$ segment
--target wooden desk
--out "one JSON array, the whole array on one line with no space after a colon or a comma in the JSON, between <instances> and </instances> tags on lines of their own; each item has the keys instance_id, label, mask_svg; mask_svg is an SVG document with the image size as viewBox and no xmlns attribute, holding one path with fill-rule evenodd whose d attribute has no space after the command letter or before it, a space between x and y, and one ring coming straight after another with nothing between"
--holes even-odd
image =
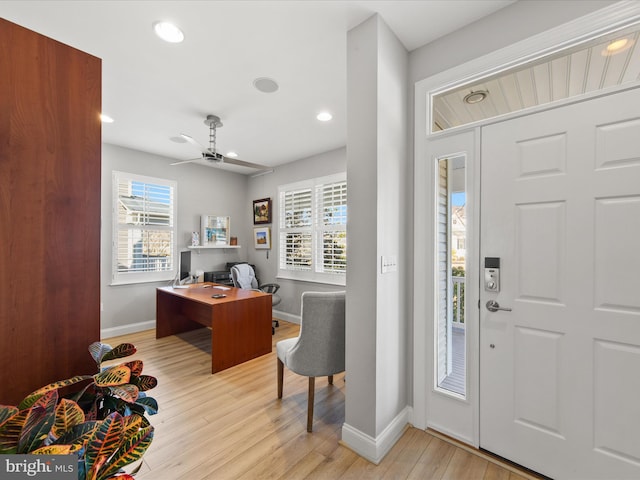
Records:
<instances>
[{"instance_id":1,"label":"wooden desk","mask_svg":"<svg viewBox=\"0 0 640 480\"><path fill-rule=\"evenodd\" d=\"M175 289L171 287L157 287L156 312L157 319L156 330L156 339L171 335L204 327L212 328L212 374L246 361L271 352L272 346L272 297L265 293L231 287L227 290L211 288L217 284L194 284L186 289ZM225 298L215 299L210 296L219 293L226 294Z\"/></svg>"}]
</instances>

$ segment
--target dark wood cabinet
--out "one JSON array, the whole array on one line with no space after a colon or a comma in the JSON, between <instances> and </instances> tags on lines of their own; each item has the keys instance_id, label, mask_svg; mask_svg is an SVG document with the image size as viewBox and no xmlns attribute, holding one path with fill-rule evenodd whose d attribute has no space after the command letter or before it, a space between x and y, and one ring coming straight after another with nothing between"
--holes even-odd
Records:
<instances>
[{"instance_id":1,"label":"dark wood cabinet","mask_svg":"<svg viewBox=\"0 0 640 480\"><path fill-rule=\"evenodd\" d=\"M101 162L101 60L95 57L0 18L0 404L14 404L35 389L50 382L79 374L95 373L95 365L87 351L88 344L100 339L100 196Z\"/></svg>"}]
</instances>

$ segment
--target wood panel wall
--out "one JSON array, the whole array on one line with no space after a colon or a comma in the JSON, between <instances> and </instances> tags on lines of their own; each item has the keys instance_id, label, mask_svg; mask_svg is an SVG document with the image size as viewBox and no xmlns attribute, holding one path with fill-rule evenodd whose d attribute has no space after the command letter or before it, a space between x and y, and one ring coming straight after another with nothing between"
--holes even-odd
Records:
<instances>
[{"instance_id":1,"label":"wood panel wall","mask_svg":"<svg viewBox=\"0 0 640 480\"><path fill-rule=\"evenodd\" d=\"M95 373L95 365L87 351L88 344L99 340L100 318L100 199L101 159L101 60L0 18L0 404L15 404L27 394L45 384L76 375Z\"/></svg>"}]
</instances>

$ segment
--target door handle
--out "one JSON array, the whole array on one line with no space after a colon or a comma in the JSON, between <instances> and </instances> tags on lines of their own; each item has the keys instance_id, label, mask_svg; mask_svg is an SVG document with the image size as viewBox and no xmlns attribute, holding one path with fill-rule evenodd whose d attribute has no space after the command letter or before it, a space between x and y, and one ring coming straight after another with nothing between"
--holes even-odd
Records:
<instances>
[{"instance_id":1,"label":"door handle","mask_svg":"<svg viewBox=\"0 0 640 480\"><path fill-rule=\"evenodd\" d=\"M504 311L512 311L512 309L507 307L500 307L499 303L497 301L493 300L489 300L486 304L486 308L491 312Z\"/></svg>"}]
</instances>

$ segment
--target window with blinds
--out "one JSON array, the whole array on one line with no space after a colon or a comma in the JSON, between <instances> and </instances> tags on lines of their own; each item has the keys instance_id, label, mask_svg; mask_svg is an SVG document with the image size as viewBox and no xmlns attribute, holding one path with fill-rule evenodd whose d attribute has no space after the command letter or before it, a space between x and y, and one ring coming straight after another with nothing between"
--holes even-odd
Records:
<instances>
[{"instance_id":1,"label":"window with blinds","mask_svg":"<svg viewBox=\"0 0 640 480\"><path fill-rule=\"evenodd\" d=\"M279 276L314 281L343 284L346 271L346 257L347 187L345 173L279 187Z\"/></svg>"},{"instance_id":2,"label":"window with blinds","mask_svg":"<svg viewBox=\"0 0 640 480\"><path fill-rule=\"evenodd\" d=\"M112 254L113 260L112 283L116 284L171 280L176 272L175 252L176 224L175 212L176 183L172 181L113 171L113 233Z\"/></svg>"}]
</instances>

